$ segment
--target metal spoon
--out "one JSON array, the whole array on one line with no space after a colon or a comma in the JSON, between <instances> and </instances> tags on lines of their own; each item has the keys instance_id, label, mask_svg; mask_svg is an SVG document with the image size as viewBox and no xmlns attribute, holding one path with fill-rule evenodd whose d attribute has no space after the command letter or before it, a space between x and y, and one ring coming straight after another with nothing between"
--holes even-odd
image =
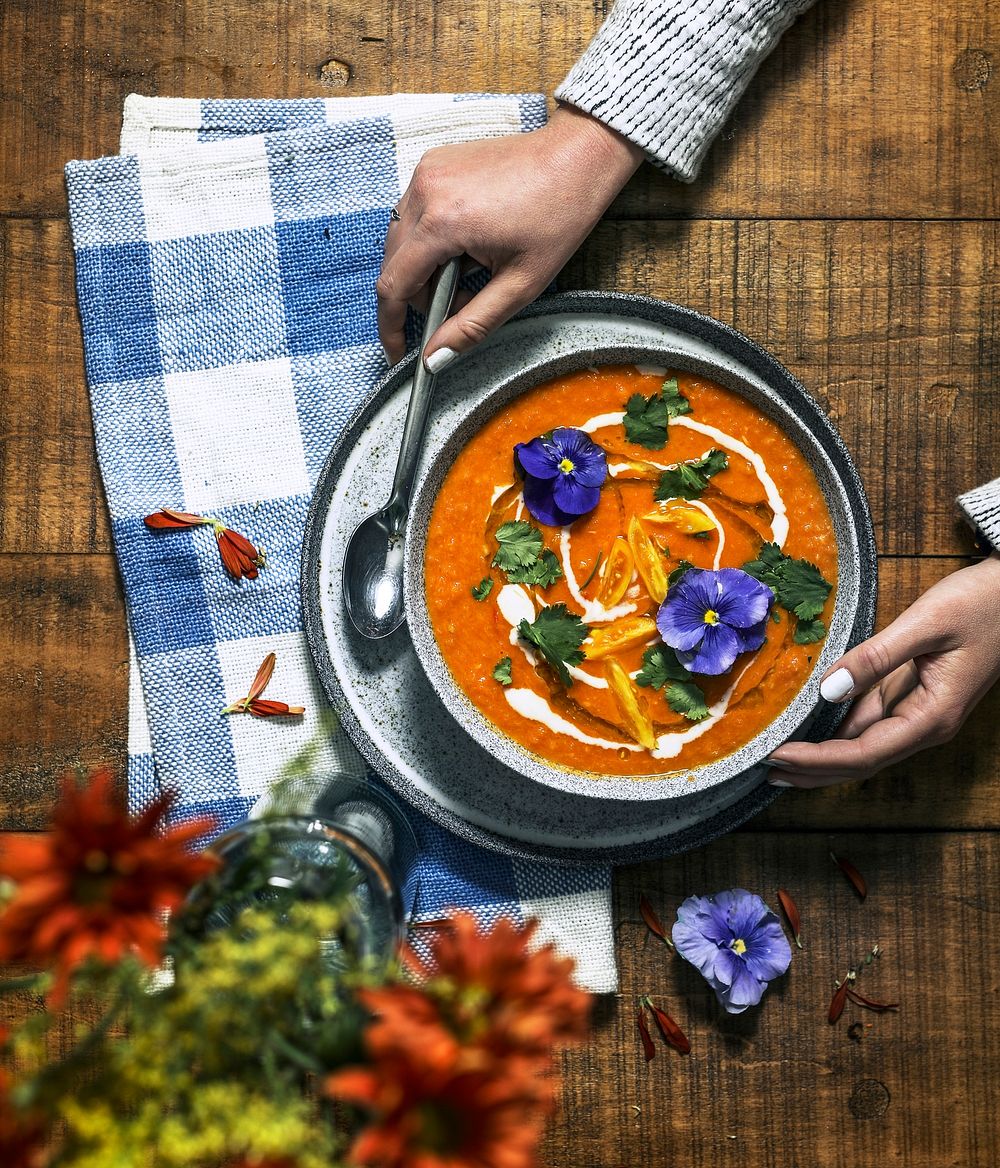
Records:
<instances>
[{"instance_id":1,"label":"metal spoon","mask_svg":"<svg viewBox=\"0 0 1000 1168\"><path fill-rule=\"evenodd\" d=\"M403 590L403 538L409 513L410 493L420 454L435 378L424 366L423 353L425 345L447 316L453 301L460 271L460 257L448 261L441 270L427 311L391 494L385 506L362 521L351 536L346 551L343 572L343 596L348 615L358 632L369 639L381 639L395 631L404 621Z\"/></svg>"}]
</instances>

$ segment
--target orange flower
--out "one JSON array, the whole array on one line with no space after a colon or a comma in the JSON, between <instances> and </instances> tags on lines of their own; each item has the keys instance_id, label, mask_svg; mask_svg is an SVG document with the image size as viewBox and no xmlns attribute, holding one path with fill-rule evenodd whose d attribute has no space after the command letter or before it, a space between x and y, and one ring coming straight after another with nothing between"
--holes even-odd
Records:
<instances>
[{"instance_id":1,"label":"orange flower","mask_svg":"<svg viewBox=\"0 0 1000 1168\"><path fill-rule=\"evenodd\" d=\"M411 952L406 955L408 963L419 975L430 978L428 988L434 996L441 997L436 987L442 986L448 998L445 1008L460 1033L489 1044L500 1056L519 1054L546 1059L554 1044L580 1040L586 1033L591 997L571 982L573 960L559 957L551 943L531 951L529 945L539 925L535 919L522 928L502 917L489 933L481 933L473 915L461 912L432 940L430 966L423 966ZM457 987L457 992L448 992L448 987Z\"/></svg>"},{"instance_id":2,"label":"orange flower","mask_svg":"<svg viewBox=\"0 0 1000 1168\"><path fill-rule=\"evenodd\" d=\"M263 550L257 548L241 534L227 527L215 518L164 508L145 517L144 522L150 529L170 529L212 526L215 534L224 568L235 579L245 578L254 579L258 576L258 568L265 566L266 558Z\"/></svg>"},{"instance_id":3,"label":"orange flower","mask_svg":"<svg viewBox=\"0 0 1000 1168\"><path fill-rule=\"evenodd\" d=\"M535 1163L535 1150L542 1134L545 1117L551 1109L551 1091L517 1062L505 1068L487 1053L475 1048L459 1049L456 1044L454 1058L433 1071L413 1047L404 1047L373 1057L372 1067L346 1068L327 1077L325 1089L332 1098L361 1107L369 1113L372 1121L360 1131L347 1155L350 1163L392 1168L528 1168Z\"/></svg>"},{"instance_id":4,"label":"orange flower","mask_svg":"<svg viewBox=\"0 0 1000 1168\"><path fill-rule=\"evenodd\" d=\"M359 999L374 1016L363 1038L370 1065L338 1071L325 1081L331 1097L366 1108L372 1119L359 1135L350 1153L353 1163L393 1168L525 1168L534 1163L534 1153L554 1097L556 1079L543 1073L551 1068L553 1044L583 1035L590 997L569 983L573 962L556 957L551 945L529 951L537 921L522 929L504 919L483 935L471 914L458 914L445 925L432 945L433 969L427 970L410 953L409 964L428 979L423 987L384 987L360 991Z\"/></svg>"},{"instance_id":5,"label":"orange flower","mask_svg":"<svg viewBox=\"0 0 1000 1168\"><path fill-rule=\"evenodd\" d=\"M132 951L151 967L159 962L165 933L160 913L179 906L189 889L217 866L214 857L190 854L187 845L214 825L212 819L199 819L156 833L173 798L164 794L135 819L118 806L109 770L97 770L87 786L78 786L70 775L64 782L61 798L53 813L50 832L36 838L8 840L0 853L0 876L10 877L18 887L0 917L0 962L23 962L55 968L56 980L49 1000L54 1006L64 1001L72 971L92 957L111 964Z\"/></svg>"},{"instance_id":6,"label":"orange flower","mask_svg":"<svg viewBox=\"0 0 1000 1168\"><path fill-rule=\"evenodd\" d=\"M276 664L276 655L272 652L265 657L251 685L248 695L223 708L222 714L249 713L259 717L282 716L298 716L303 714L305 708L301 706L291 706L283 702L262 699L260 696L268 685Z\"/></svg>"}]
</instances>

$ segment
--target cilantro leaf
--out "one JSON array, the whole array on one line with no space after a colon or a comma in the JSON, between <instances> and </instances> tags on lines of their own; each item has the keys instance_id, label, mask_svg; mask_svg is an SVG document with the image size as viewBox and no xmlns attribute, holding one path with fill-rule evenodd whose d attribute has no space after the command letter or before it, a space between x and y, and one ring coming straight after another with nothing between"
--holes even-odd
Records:
<instances>
[{"instance_id":1,"label":"cilantro leaf","mask_svg":"<svg viewBox=\"0 0 1000 1168\"><path fill-rule=\"evenodd\" d=\"M478 585L472 586L471 591L473 598L477 601L484 601L488 596L492 590L494 583L492 577L487 576L482 579Z\"/></svg>"},{"instance_id":2,"label":"cilantro leaf","mask_svg":"<svg viewBox=\"0 0 1000 1168\"><path fill-rule=\"evenodd\" d=\"M728 468L728 458L724 451L713 449L701 458L681 463L664 471L654 492L654 499L659 500L678 498L689 500L698 498L707 486L710 477Z\"/></svg>"},{"instance_id":3,"label":"cilantro leaf","mask_svg":"<svg viewBox=\"0 0 1000 1168\"><path fill-rule=\"evenodd\" d=\"M635 394L628 399L623 423L628 441L652 450L662 449L667 442L668 407L661 395L654 395L647 398L640 394Z\"/></svg>"},{"instance_id":4,"label":"cilantro leaf","mask_svg":"<svg viewBox=\"0 0 1000 1168\"><path fill-rule=\"evenodd\" d=\"M803 620L799 619L796 624L795 630L793 634L793 641L798 644L810 644L820 641L826 636L827 630L824 622L817 620Z\"/></svg>"},{"instance_id":5,"label":"cilantro leaf","mask_svg":"<svg viewBox=\"0 0 1000 1168\"><path fill-rule=\"evenodd\" d=\"M542 609L533 624L523 619L517 628L520 636L535 645L558 675L564 686L568 687L573 683L565 665L576 665L585 658L579 647L591 631L578 614L569 612L564 603L558 603Z\"/></svg>"},{"instance_id":6,"label":"cilantro leaf","mask_svg":"<svg viewBox=\"0 0 1000 1168\"><path fill-rule=\"evenodd\" d=\"M497 662L493 669L491 675L494 679L503 686L509 686L512 682L511 667L512 665L511 658L508 655Z\"/></svg>"},{"instance_id":7,"label":"cilantro leaf","mask_svg":"<svg viewBox=\"0 0 1000 1168\"><path fill-rule=\"evenodd\" d=\"M507 574L509 582L547 587L563 576L563 572L558 559L550 549L545 549L538 561L523 568L511 569Z\"/></svg>"},{"instance_id":8,"label":"cilantro leaf","mask_svg":"<svg viewBox=\"0 0 1000 1168\"><path fill-rule=\"evenodd\" d=\"M541 532L526 521L516 520L505 523L498 528L495 534L499 546L491 565L508 572L520 567L526 567L536 562L542 550L543 543Z\"/></svg>"},{"instance_id":9,"label":"cilantro leaf","mask_svg":"<svg viewBox=\"0 0 1000 1168\"><path fill-rule=\"evenodd\" d=\"M661 450L669 438L668 420L691 411L690 403L680 392L676 378L671 378L664 382L659 393L646 397L640 394L632 395L628 400L623 421L627 439L633 443L654 450Z\"/></svg>"},{"instance_id":10,"label":"cilantro leaf","mask_svg":"<svg viewBox=\"0 0 1000 1168\"><path fill-rule=\"evenodd\" d=\"M709 712L701 688L691 679L692 675L679 661L674 650L663 644L650 646L644 653L641 668L635 679L637 685L662 689L666 687L664 696L671 710L692 721L698 721L708 716Z\"/></svg>"},{"instance_id":11,"label":"cilantro leaf","mask_svg":"<svg viewBox=\"0 0 1000 1168\"><path fill-rule=\"evenodd\" d=\"M758 559L744 565L744 570L772 589L779 604L798 617L800 621L811 622L819 616L832 589L832 585L822 575L817 567L808 561L787 556L773 543L763 543Z\"/></svg>"},{"instance_id":12,"label":"cilantro leaf","mask_svg":"<svg viewBox=\"0 0 1000 1168\"><path fill-rule=\"evenodd\" d=\"M668 574L668 591L686 572L694 567L692 563L686 560L682 559L676 568Z\"/></svg>"},{"instance_id":13,"label":"cilantro leaf","mask_svg":"<svg viewBox=\"0 0 1000 1168\"><path fill-rule=\"evenodd\" d=\"M657 644L646 649L642 659L642 667L634 679L638 686L660 689L672 682L681 682L689 680L691 675L679 662L673 649L663 644Z\"/></svg>"},{"instance_id":14,"label":"cilantro leaf","mask_svg":"<svg viewBox=\"0 0 1000 1168\"><path fill-rule=\"evenodd\" d=\"M697 722L709 716L709 710L705 702L704 694L700 687L691 681L686 682L674 682L667 689L665 695L668 704L674 712L682 715L689 720Z\"/></svg>"},{"instance_id":15,"label":"cilantro leaf","mask_svg":"<svg viewBox=\"0 0 1000 1168\"><path fill-rule=\"evenodd\" d=\"M668 418L674 418L691 412L691 407L687 398L680 392L676 378L670 378L664 382L661 391L661 396L666 406Z\"/></svg>"},{"instance_id":16,"label":"cilantro leaf","mask_svg":"<svg viewBox=\"0 0 1000 1168\"><path fill-rule=\"evenodd\" d=\"M544 549L541 532L525 520L506 522L497 529L496 536L499 546L491 564L504 570L510 583L547 587L564 575L558 559L550 549Z\"/></svg>"}]
</instances>

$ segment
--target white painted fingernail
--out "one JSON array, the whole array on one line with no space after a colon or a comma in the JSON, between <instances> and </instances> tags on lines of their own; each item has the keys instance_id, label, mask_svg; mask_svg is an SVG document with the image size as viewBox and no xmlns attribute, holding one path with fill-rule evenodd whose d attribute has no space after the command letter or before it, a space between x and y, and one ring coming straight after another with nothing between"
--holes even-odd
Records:
<instances>
[{"instance_id":1,"label":"white painted fingernail","mask_svg":"<svg viewBox=\"0 0 1000 1168\"><path fill-rule=\"evenodd\" d=\"M773 777L768 779L769 785L779 788L790 788L795 785L779 778Z\"/></svg>"},{"instance_id":2,"label":"white painted fingernail","mask_svg":"<svg viewBox=\"0 0 1000 1168\"><path fill-rule=\"evenodd\" d=\"M443 347L424 357L424 365L429 372L436 374L440 372L454 361L459 356L458 352L448 347Z\"/></svg>"},{"instance_id":3,"label":"white painted fingernail","mask_svg":"<svg viewBox=\"0 0 1000 1168\"><path fill-rule=\"evenodd\" d=\"M392 358L388 349L384 346L382 346L385 360L387 366L392 367L395 363Z\"/></svg>"},{"instance_id":4,"label":"white painted fingernail","mask_svg":"<svg viewBox=\"0 0 1000 1168\"><path fill-rule=\"evenodd\" d=\"M854 680L850 672L845 668L840 668L823 681L820 688L821 695L827 702L839 702L848 696L854 688Z\"/></svg>"}]
</instances>

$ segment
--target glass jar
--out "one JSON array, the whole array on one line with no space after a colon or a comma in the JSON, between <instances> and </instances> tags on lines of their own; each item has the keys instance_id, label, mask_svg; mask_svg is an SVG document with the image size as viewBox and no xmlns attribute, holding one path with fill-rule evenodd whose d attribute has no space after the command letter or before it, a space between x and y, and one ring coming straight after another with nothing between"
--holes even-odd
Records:
<instances>
[{"instance_id":1,"label":"glass jar","mask_svg":"<svg viewBox=\"0 0 1000 1168\"><path fill-rule=\"evenodd\" d=\"M282 779L258 800L247 819L220 835L209 848L222 862L218 871L192 892L184 909L185 929L197 935L228 925L241 910L253 904L273 903L276 908L306 901L346 905L343 922L336 935L323 938L324 952L332 967L342 963L348 948L352 961L388 962L401 944L414 895L413 878L417 841L398 804L387 792L368 781L344 774Z\"/></svg>"}]
</instances>

